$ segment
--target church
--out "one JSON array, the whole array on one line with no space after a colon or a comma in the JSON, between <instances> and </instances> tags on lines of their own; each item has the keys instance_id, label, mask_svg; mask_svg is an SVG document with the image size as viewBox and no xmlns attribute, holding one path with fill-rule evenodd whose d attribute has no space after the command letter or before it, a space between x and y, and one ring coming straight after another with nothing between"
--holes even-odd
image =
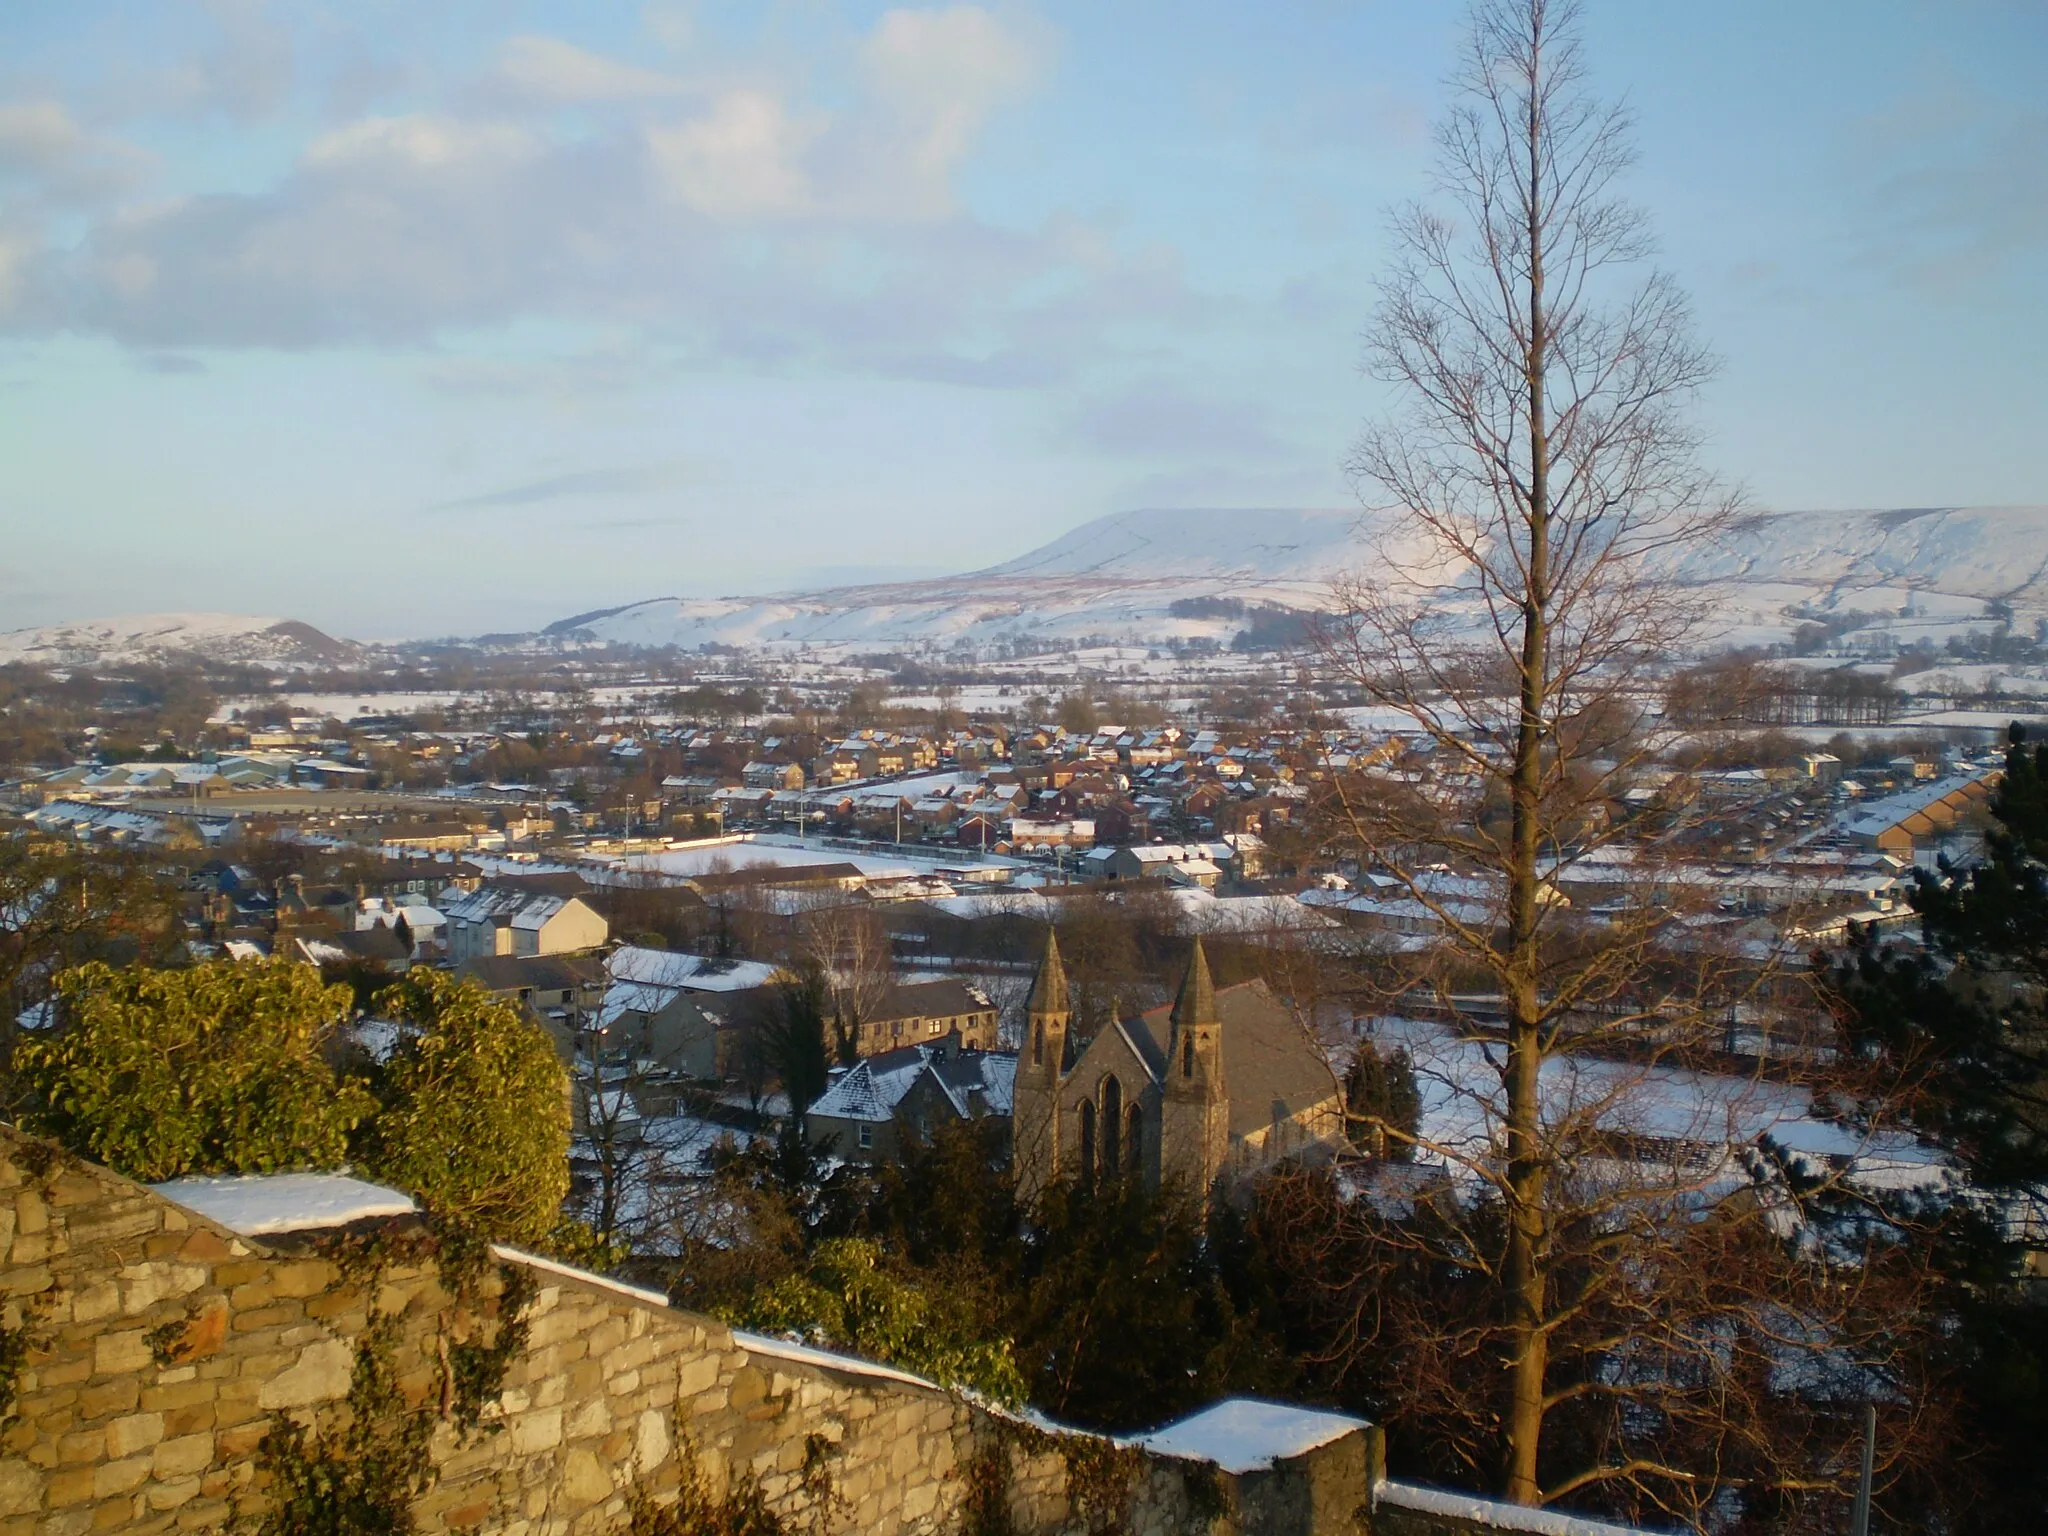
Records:
<instances>
[{"instance_id":1,"label":"church","mask_svg":"<svg viewBox=\"0 0 2048 1536\"><path fill-rule=\"evenodd\" d=\"M1293 1157L1331 1157L1344 1149L1341 1091L1335 1077L1310 1034L1260 979L1216 990L1200 940L1196 940L1174 1003L1112 1022L1087 1041L1074 1039L1068 984L1055 937L1051 932L1027 1005L1026 1034L1015 1075L1012 1152L1020 1197L1029 1201L1058 1180L1083 1184L1116 1177L1142 1178L1148 1189L1170 1184L1200 1194Z\"/></svg>"}]
</instances>

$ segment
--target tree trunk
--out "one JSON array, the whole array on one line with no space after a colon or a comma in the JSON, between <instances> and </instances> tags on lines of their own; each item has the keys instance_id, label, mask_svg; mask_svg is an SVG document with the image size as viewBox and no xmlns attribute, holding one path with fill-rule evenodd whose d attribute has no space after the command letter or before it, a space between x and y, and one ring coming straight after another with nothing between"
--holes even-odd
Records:
<instances>
[{"instance_id":1,"label":"tree trunk","mask_svg":"<svg viewBox=\"0 0 2048 1536\"><path fill-rule=\"evenodd\" d=\"M1508 1207L1507 1296L1511 1318L1510 1401L1505 1434L1504 1496L1518 1503L1539 1504L1538 1459L1544 1408L1547 1332L1543 1261L1545 1202L1540 1117L1541 1009L1537 922L1539 917L1538 840L1542 793L1542 736L1548 674L1548 448L1546 420L1540 51L1533 51L1527 117L1528 331L1525 354L1529 455L1527 576L1522 611L1518 727L1511 783L1511 829L1507 876L1508 950L1507 1004L1509 1040L1507 1095Z\"/></svg>"}]
</instances>

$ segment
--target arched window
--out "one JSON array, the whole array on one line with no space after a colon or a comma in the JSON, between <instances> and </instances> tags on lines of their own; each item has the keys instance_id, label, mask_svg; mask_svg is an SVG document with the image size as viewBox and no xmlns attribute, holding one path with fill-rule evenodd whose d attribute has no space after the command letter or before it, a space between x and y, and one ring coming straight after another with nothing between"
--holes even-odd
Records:
<instances>
[{"instance_id":1,"label":"arched window","mask_svg":"<svg viewBox=\"0 0 2048 1536\"><path fill-rule=\"evenodd\" d=\"M1105 1178L1114 1178L1122 1172L1121 1134L1123 1121L1123 1101L1121 1087L1117 1078L1112 1075L1104 1079L1101 1089L1101 1169Z\"/></svg>"},{"instance_id":2,"label":"arched window","mask_svg":"<svg viewBox=\"0 0 2048 1536\"><path fill-rule=\"evenodd\" d=\"M1194 1074L1195 1052L1195 1044L1192 1032L1183 1035L1182 1061L1184 1078L1191 1078Z\"/></svg>"},{"instance_id":3,"label":"arched window","mask_svg":"<svg viewBox=\"0 0 2048 1536\"><path fill-rule=\"evenodd\" d=\"M1081 1181L1084 1187L1092 1185L1096 1166L1096 1110L1092 1100L1084 1100L1080 1107L1080 1155L1079 1164Z\"/></svg>"},{"instance_id":4,"label":"arched window","mask_svg":"<svg viewBox=\"0 0 2048 1536\"><path fill-rule=\"evenodd\" d=\"M1125 1156L1128 1169L1134 1176L1142 1170L1143 1117L1140 1105L1132 1104L1127 1111Z\"/></svg>"},{"instance_id":5,"label":"arched window","mask_svg":"<svg viewBox=\"0 0 2048 1536\"><path fill-rule=\"evenodd\" d=\"M1044 1039L1043 1020L1033 1022L1032 1031L1032 1063L1039 1066L1043 1061Z\"/></svg>"}]
</instances>

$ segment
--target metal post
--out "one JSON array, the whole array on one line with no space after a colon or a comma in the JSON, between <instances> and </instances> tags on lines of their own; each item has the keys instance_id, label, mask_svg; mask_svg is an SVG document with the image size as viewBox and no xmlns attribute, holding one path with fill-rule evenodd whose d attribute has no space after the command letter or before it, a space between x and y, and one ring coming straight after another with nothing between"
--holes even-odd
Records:
<instances>
[{"instance_id":1,"label":"metal post","mask_svg":"<svg viewBox=\"0 0 2048 1536\"><path fill-rule=\"evenodd\" d=\"M1859 1480L1852 1517L1852 1536L1868 1536L1870 1519L1876 1432L1876 1412L1874 1403L1866 1402L1864 1420L1864 1436Z\"/></svg>"}]
</instances>

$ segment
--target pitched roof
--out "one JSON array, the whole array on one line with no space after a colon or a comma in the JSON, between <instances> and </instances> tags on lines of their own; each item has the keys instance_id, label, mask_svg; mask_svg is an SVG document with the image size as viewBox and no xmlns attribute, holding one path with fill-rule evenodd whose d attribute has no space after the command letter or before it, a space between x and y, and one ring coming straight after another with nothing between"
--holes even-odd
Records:
<instances>
[{"instance_id":1,"label":"pitched roof","mask_svg":"<svg viewBox=\"0 0 2048 1536\"><path fill-rule=\"evenodd\" d=\"M1171 1009L1170 1018L1175 1027L1218 1022L1216 994L1201 940L1198 935L1194 940L1187 969L1184 975L1179 993Z\"/></svg>"},{"instance_id":2,"label":"pitched roof","mask_svg":"<svg viewBox=\"0 0 2048 1536\"><path fill-rule=\"evenodd\" d=\"M1339 1095L1335 1075L1304 1028L1259 979L1211 992L1211 1007L1220 1021L1225 1081L1229 1089L1231 1135L1242 1135L1261 1130L1282 1114L1289 1116ZM1157 1059L1163 1062L1170 1042L1172 1009L1161 1005L1125 1026L1131 1033L1148 1032Z\"/></svg>"},{"instance_id":3,"label":"pitched roof","mask_svg":"<svg viewBox=\"0 0 2048 1536\"><path fill-rule=\"evenodd\" d=\"M995 1006L991 999L976 988L956 979L894 985L878 1006L866 1013L862 1022L888 1022L900 1019L942 1018L991 1011Z\"/></svg>"},{"instance_id":4,"label":"pitched roof","mask_svg":"<svg viewBox=\"0 0 2048 1536\"><path fill-rule=\"evenodd\" d=\"M1057 945L1056 931L1048 924L1046 946L1027 1001L1027 1013L1064 1013L1070 1010L1069 994L1066 976Z\"/></svg>"},{"instance_id":5,"label":"pitched roof","mask_svg":"<svg viewBox=\"0 0 2048 1536\"><path fill-rule=\"evenodd\" d=\"M603 979L603 967L594 957L563 954L533 956L493 955L472 957L456 968L456 975L474 977L488 990L495 992L515 991L521 988L535 988L543 990L567 990L600 983Z\"/></svg>"}]
</instances>

